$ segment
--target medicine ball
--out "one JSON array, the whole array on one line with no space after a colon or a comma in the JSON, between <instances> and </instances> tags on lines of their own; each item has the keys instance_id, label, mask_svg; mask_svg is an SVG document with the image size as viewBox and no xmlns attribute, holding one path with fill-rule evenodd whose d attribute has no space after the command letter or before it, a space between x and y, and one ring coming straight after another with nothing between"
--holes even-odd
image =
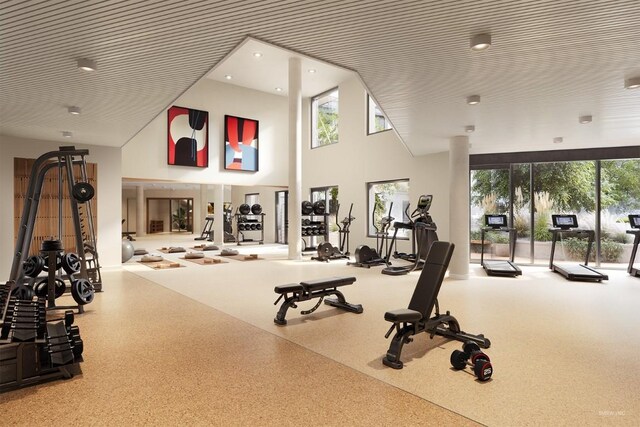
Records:
<instances>
[{"instance_id":1,"label":"medicine ball","mask_svg":"<svg viewBox=\"0 0 640 427\"><path fill-rule=\"evenodd\" d=\"M313 205L310 201L303 201L302 204L302 215L308 215L312 214L314 210Z\"/></svg>"},{"instance_id":2,"label":"medicine ball","mask_svg":"<svg viewBox=\"0 0 640 427\"><path fill-rule=\"evenodd\" d=\"M250 213L251 211L251 209L249 205L247 204L241 204L238 209L239 211L242 215L246 215Z\"/></svg>"},{"instance_id":3,"label":"medicine ball","mask_svg":"<svg viewBox=\"0 0 640 427\"><path fill-rule=\"evenodd\" d=\"M260 204L253 204L251 207L251 212L256 215L258 215L262 213L262 208Z\"/></svg>"},{"instance_id":4,"label":"medicine ball","mask_svg":"<svg viewBox=\"0 0 640 427\"><path fill-rule=\"evenodd\" d=\"M326 210L326 204L324 200L318 200L320 201L316 201L313 205L313 210L316 215L321 215L325 214Z\"/></svg>"}]
</instances>

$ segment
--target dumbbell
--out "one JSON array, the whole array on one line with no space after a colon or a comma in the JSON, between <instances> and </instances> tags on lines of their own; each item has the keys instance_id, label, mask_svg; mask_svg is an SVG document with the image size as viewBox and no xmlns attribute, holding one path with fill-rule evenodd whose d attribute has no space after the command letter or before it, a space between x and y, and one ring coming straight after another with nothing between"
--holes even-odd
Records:
<instances>
[{"instance_id":1,"label":"dumbbell","mask_svg":"<svg viewBox=\"0 0 640 427\"><path fill-rule=\"evenodd\" d=\"M245 229L245 224L243 223L239 223L238 226L238 230L240 231L244 231Z\"/></svg>"},{"instance_id":2,"label":"dumbbell","mask_svg":"<svg viewBox=\"0 0 640 427\"><path fill-rule=\"evenodd\" d=\"M454 369L459 370L464 369L467 365L471 366L476 377L481 381L486 381L490 379L493 373L493 368L489 356L482 352L478 344L472 341L468 341L463 344L463 350L454 350L451 355L450 362Z\"/></svg>"},{"instance_id":3,"label":"dumbbell","mask_svg":"<svg viewBox=\"0 0 640 427\"><path fill-rule=\"evenodd\" d=\"M256 224L256 230L262 230L262 225L263 224L260 223Z\"/></svg>"},{"instance_id":4,"label":"dumbbell","mask_svg":"<svg viewBox=\"0 0 640 427\"><path fill-rule=\"evenodd\" d=\"M257 225L256 223L252 223L251 225L250 223L250 228L251 230L255 230L257 229Z\"/></svg>"}]
</instances>

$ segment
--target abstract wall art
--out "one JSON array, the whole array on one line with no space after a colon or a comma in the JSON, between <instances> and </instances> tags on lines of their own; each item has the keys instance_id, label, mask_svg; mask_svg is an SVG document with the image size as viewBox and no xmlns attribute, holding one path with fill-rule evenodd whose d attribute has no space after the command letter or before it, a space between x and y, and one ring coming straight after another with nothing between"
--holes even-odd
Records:
<instances>
[{"instance_id":1,"label":"abstract wall art","mask_svg":"<svg viewBox=\"0 0 640 427\"><path fill-rule=\"evenodd\" d=\"M255 120L227 115L225 115L225 128L224 132L225 142L225 152L224 161L225 169L229 170L250 171L258 171L258 146L259 122Z\"/></svg>"},{"instance_id":2,"label":"abstract wall art","mask_svg":"<svg viewBox=\"0 0 640 427\"><path fill-rule=\"evenodd\" d=\"M209 156L208 153L208 112L194 109L173 106L168 109L168 164L171 165L201 167L204 168L208 167Z\"/></svg>"}]
</instances>

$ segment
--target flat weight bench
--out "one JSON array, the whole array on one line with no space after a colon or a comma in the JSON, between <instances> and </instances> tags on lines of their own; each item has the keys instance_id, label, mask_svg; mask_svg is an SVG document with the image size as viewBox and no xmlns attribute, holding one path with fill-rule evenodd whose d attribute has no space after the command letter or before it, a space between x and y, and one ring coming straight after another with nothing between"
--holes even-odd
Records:
<instances>
[{"instance_id":1,"label":"flat weight bench","mask_svg":"<svg viewBox=\"0 0 640 427\"><path fill-rule=\"evenodd\" d=\"M455 247L453 243L439 241L432 244L423 269L407 309L400 309L386 312L383 318L393 324L384 337L389 337L392 332L396 331L389 348L382 361L384 365L397 369L402 369L403 363L400 358L403 345L412 341L412 336L424 332L429 333L431 338L438 335L464 342L473 341L483 348L490 348L491 342L481 334L475 335L461 331L458 321L447 311L444 315L439 313L439 308L437 297ZM435 316L430 316L435 307Z\"/></svg>"},{"instance_id":2,"label":"flat weight bench","mask_svg":"<svg viewBox=\"0 0 640 427\"><path fill-rule=\"evenodd\" d=\"M362 305L348 303L345 299L343 294L337 288L343 286L351 285L356 281L356 277L330 277L332 278L321 279L277 286L273 290L280 295L273 305L277 305L280 300L284 298L283 302L279 309L274 321L277 325L286 325L287 322L285 318L287 311L290 307L297 308L296 303L309 300L316 298L320 298L317 304L309 310L300 311L304 315L314 313L323 301L328 305L358 314L363 312ZM335 295L336 299L325 299L325 296Z\"/></svg>"}]
</instances>

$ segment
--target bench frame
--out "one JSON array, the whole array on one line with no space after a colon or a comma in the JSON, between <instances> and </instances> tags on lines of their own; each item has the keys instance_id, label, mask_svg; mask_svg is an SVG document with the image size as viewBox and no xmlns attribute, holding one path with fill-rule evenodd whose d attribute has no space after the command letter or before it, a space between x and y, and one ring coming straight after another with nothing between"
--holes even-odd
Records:
<instances>
[{"instance_id":1,"label":"bench frame","mask_svg":"<svg viewBox=\"0 0 640 427\"><path fill-rule=\"evenodd\" d=\"M359 314L363 312L362 304L352 304L347 302L342 292L337 289L338 287L350 285L356 281L356 277L334 277L330 278L303 282L299 284L291 284L276 286L273 290L280 295L273 305L277 305L280 300L284 299L273 322L279 325L286 325L287 321L285 318L287 312L290 307L297 308L296 303L319 298L318 302L312 309L301 311L301 314L305 315L313 313L319 307L323 300L325 304L347 311ZM336 298L329 299L325 297L334 295Z\"/></svg>"}]
</instances>

